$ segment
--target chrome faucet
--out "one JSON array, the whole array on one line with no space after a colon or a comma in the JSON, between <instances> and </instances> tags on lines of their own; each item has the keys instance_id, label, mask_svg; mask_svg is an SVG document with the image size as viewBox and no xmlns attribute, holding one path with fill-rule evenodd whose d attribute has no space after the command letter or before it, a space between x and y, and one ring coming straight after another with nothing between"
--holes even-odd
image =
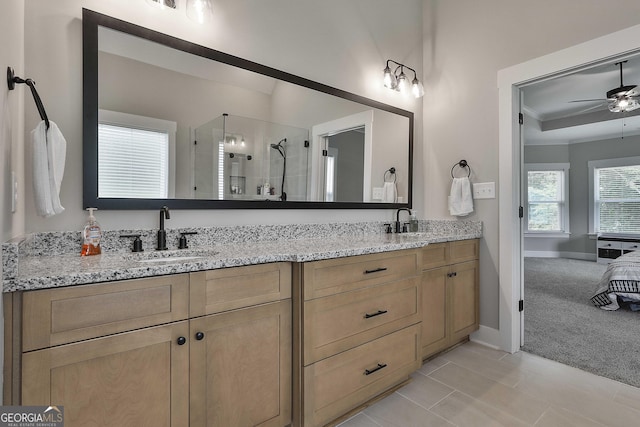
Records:
<instances>
[{"instance_id":1,"label":"chrome faucet","mask_svg":"<svg viewBox=\"0 0 640 427\"><path fill-rule=\"evenodd\" d=\"M396 233L400 233L403 232L399 218L400 212L403 211L407 211L411 216L411 210L407 208L401 208L397 210L396 215L395 231Z\"/></svg>"},{"instance_id":2,"label":"chrome faucet","mask_svg":"<svg viewBox=\"0 0 640 427\"><path fill-rule=\"evenodd\" d=\"M157 233L157 245L156 250L167 250L166 239L166 233L164 225L165 218L170 220L170 214L168 206L163 206L160 210L160 227Z\"/></svg>"}]
</instances>

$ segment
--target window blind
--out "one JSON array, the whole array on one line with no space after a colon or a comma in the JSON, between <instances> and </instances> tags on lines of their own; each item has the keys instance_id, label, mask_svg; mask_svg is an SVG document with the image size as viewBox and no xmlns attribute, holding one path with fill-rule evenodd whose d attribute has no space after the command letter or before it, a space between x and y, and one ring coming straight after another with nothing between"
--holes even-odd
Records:
<instances>
[{"instance_id":1,"label":"window blind","mask_svg":"<svg viewBox=\"0 0 640 427\"><path fill-rule=\"evenodd\" d=\"M595 169L596 191L595 200L600 232L611 233L627 233L640 234L640 165L634 165Z\"/></svg>"},{"instance_id":2,"label":"window blind","mask_svg":"<svg viewBox=\"0 0 640 427\"><path fill-rule=\"evenodd\" d=\"M98 197L105 198L113 197L122 198L168 198L168 164L169 140L168 133L100 123L98 127L99 138L98 161Z\"/></svg>"}]
</instances>

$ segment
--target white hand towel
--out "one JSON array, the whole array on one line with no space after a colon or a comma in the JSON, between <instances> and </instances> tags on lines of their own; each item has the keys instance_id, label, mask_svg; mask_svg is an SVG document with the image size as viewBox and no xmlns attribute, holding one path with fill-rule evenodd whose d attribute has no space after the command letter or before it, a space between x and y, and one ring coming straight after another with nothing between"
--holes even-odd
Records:
<instances>
[{"instance_id":1,"label":"white hand towel","mask_svg":"<svg viewBox=\"0 0 640 427\"><path fill-rule=\"evenodd\" d=\"M59 194L64 173L66 152L66 140L55 123L50 121L50 126L47 131L45 122L41 121L31 133L33 148L33 183L36 211L39 216L49 217L65 211L60 202Z\"/></svg>"},{"instance_id":2,"label":"white hand towel","mask_svg":"<svg viewBox=\"0 0 640 427\"><path fill-rule=\"evenodd\" d=\"M383 196L382 198L383 202L391 203L395 203L396 202L397 194L397 190L396 186L394 182L385 182L383 186Z\"/></svg>"},{"instance_id":3,"label":"white hand towel","mask_svg":"<svg viewBox=\"0 0 640 427\"><path fill-rule=\"evenodd\" d=\"M465 216L472 212L473 212L473 202L471 190L471 185L468 177L463 177L461 178L454 178L452 184L448 201L450 214L456 216Z\"/></svg>"}]
</instances>

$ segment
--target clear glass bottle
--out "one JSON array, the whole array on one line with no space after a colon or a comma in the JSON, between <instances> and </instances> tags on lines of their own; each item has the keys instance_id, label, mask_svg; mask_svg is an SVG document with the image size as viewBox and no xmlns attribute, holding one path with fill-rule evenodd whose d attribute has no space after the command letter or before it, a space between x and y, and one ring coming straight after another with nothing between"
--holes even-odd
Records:
<instances>
[{"instance_id":1,"label":"clear glass bottle","mask_svg":"<svg viewBox=\"0 0 640 427\"><path fill-rule=\"evenodd\" d=\"M418 226L417 211L412 211L410 216L409 225L409 231L412 232L417 232L418 230Z\"/></svg>"}]
</instances>

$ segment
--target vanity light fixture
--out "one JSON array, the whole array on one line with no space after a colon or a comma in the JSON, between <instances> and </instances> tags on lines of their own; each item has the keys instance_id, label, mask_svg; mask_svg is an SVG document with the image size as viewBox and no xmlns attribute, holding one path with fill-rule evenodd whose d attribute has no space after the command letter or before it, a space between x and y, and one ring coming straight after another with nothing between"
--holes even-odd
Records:
<instances>
[{"instance_id":1,"label":"vanity light fixture","mask_svg":"<svg viewBox=\"0 0 640 427\"><path fill-rule=\"evenodd\" d=\"M176 9L177 8L177 4L176 0L147 0L151 5L157 6L163 9L166 8Z\"/></svg>"},{"instance_id":2,"label":"vanity light fixture","mask_svg":"<svg viewBox=\"0 0 640 427\"><path fill-rule=\"evenodd\" d=\"M414 69L405 65L389 59L386 63L386 66L384 70L383 82L385 87L404 93L408 93L410 91L415 98L421 98L424 94L424 86L417 78L417 74ZM410 85L404 70L405 68L409 70L413 71L414 77ZM390 62L396 65L395 69L391 71Z\"/></svg>"},{"instance_id":3,"label":"vanity light fixture","mask_svg":"<svg viewBox=\"0 0 640 427\"><path fill-rule=\"evenodd\" d=\"M213 15L213 9L212 0L186 0L186 13L189 18L194 21L201 24L208 22L212 19Z\"/></svg>"}]
</instances>

